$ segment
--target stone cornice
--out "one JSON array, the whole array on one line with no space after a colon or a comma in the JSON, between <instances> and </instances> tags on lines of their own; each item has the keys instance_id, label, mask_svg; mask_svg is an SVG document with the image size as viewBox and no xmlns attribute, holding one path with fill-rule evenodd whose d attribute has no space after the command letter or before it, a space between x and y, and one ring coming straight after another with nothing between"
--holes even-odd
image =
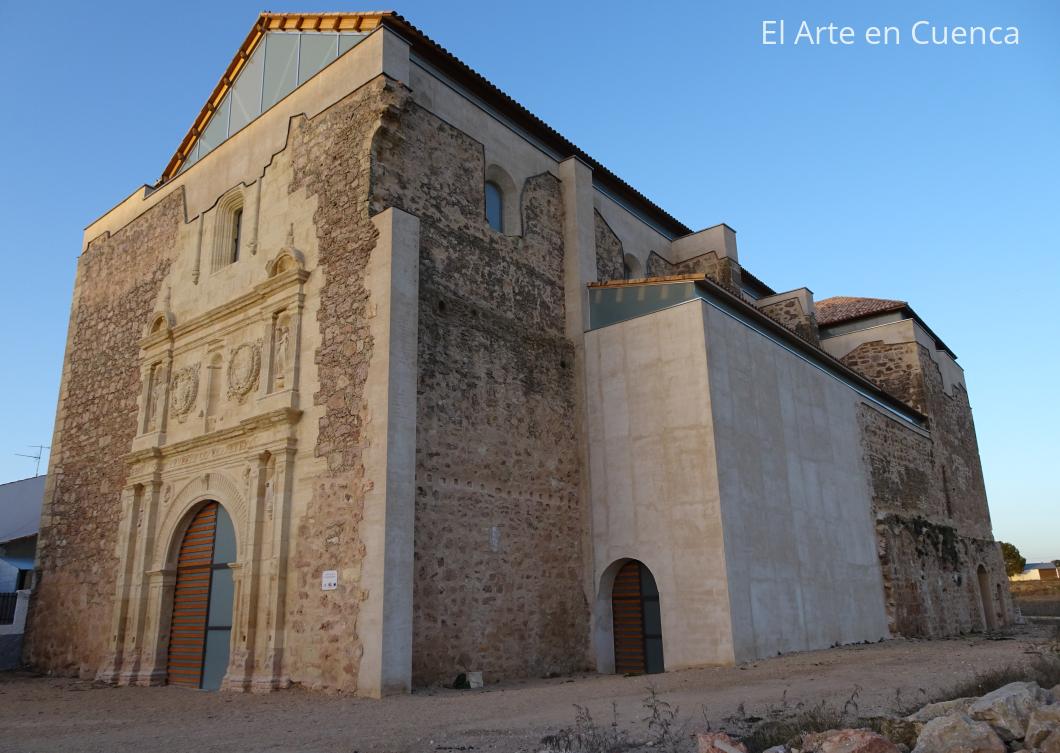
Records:
<instances>
[{"instance_id":1,"label":"stone cornice","mask_svg":"<svg viewBox=\"0 0 1060 753\"><path fill-rule=\"evenodd\" d=\"M189 452L209 447L281 426L293 426L302 415L302 411L294 408L284 407L242 420L237 425L171 444L158 447L152 447L127 454L124 458L127 464L133 465L152 460L159 460L176 456Z\"/></svg>"},{"instance_id":2,"label":"stone cornice","mask_svg":"<svg viewBox=\"0 0 1060 753\"><path fill-rule=\"evenodd\" d=\"M293 268L284 271L257 284L252 290L214 308L204 314L194 317L163 332L153 333L141 339L139 345L142 350L148 350L159 345L184 339L195 333L258 306L290 287L297 298L297 289L308 279L310 272L300 268Z\"/></svg>"}]
</instances>

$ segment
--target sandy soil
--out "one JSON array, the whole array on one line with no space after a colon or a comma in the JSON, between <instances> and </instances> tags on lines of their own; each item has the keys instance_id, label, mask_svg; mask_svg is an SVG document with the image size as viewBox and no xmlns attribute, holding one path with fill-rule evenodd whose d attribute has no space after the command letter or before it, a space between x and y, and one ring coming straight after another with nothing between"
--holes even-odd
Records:
<instances>
[{"instance_id":1,"label":"sandy soil","mask_svg":"<svg viewBox=\"0 0 1060 753\"><path fill-rule=\"evenodd\" d=\"M904 702L934 695L980 673L1025 661L1045 637L1047 628L1022 628L1002 641L980 637L933 641L902 640L784 656L734 668L702 668L646 677L584 676L493 685L477 691L425 690L376 702L294 689L262 696L211 693L177 688L96 688L89 682L12 673L0 673L0 751L59 753L70 751L175 751L347 753L425 753L429 751L539 751L541 737L573 723L575 703L587 706L597 720L610 721L613 702L624 727L643 718L642 700L650 680L665 700L680 707L682 716L701 726L704 712L715 722L735 713L741 703L747 714L760 713L786 694L789 703L828 700L840 704L859 686L859 711L864 714L891 710L899 688Z\"/></svg>"}]
</instances>

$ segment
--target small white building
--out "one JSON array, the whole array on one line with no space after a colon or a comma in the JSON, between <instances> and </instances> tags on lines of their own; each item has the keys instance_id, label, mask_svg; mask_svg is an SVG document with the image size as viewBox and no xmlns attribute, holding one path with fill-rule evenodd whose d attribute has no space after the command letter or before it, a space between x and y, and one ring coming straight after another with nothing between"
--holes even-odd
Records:
<instances>
[{"instance_id":1,"label":"small white building","mask_svg":"<svg viewBox=\"0 0 1060 753\"><path fill-rule=\"evenodd\" d=\"M1022 572L1016 575L1010 576L1010 580L1014 582L1023 581L1055 580L1060 579L1060 571L1054 563L1050 562L1042 562L1040 563L1028 563Z\"/></svg>"}]
</instances>

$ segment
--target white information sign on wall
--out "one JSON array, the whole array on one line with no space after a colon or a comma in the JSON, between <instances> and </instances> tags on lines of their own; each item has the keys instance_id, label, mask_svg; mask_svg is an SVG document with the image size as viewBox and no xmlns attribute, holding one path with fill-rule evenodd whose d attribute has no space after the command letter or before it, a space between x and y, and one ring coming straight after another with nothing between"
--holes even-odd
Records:
<instances>
[{"instance_id":1,"label":"white information sign on wall","mask_svg":"<svg viewBox=\"0 0 1060 753\"><path fill-rule=\"evenodd\" d=\"M322 572L321 588L323 591L334 590L337 588L338 578L338 574L336 570L327 570Z\"/></svg>"}]
</instances>

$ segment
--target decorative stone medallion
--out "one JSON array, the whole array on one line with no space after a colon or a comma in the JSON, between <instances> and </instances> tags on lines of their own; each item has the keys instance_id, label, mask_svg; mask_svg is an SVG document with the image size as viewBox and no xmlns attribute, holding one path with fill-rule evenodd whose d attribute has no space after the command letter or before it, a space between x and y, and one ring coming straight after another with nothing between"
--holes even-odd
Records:
<instances>
[{"instance_id":1,"label":"decorative stone medallion","mask_svg":"<svg viewBox=\"0 0 1060 753\"><path fill-rule=\"evenodd\" d=\"M229 363L228 372L228 396L241 403L255 386L260 372L261 358L261 348L260 341L255 343L244 343L233 350Z\"/></svg>"},{"instance_id":2,"label":"decorative stone medallion","mask_svg":"<svg viewBox=\"0 0 1060 753\"><path fill-rule=\"evenodd\" d=\"M199 364L178 369L173 375L171 385L171 411L179 421L183 422L195 404L199 382Z\"/></svg>"}]
</instances>

